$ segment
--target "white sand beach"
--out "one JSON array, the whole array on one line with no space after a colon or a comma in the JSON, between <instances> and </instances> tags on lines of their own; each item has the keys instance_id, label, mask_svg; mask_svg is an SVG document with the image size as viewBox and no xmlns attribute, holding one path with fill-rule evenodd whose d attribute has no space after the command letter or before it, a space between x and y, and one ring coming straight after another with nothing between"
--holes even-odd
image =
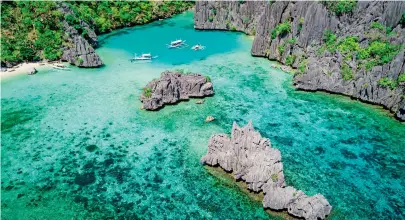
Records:
<instances>
[{"instance_id":1,"label":"white sand beach","mask_svg":"<svg viewBox=\"0 0 405 220\"><path fill-rule=\"evenodd\" d=\"M53 67L57 67L66 66L67 63L56 61L58 62L43 62L27 63L23 63L18 65L11 68L7 68L7 70L3 72L3 71L0 72L1 74L1 79L7 78L10 77L21 74L28 74L29 70L32 68L34 68L38 70L39 71L42 69Z\"/></svg>"}]
</instances>

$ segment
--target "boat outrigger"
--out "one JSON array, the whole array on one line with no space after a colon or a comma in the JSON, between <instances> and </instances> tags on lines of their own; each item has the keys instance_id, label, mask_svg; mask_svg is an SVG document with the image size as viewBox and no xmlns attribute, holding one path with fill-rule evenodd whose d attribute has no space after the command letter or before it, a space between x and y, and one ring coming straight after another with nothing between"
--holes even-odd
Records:
<instances>
[{"instance_id":1,"label":"boat outrigger","mask_svg":"<svg viewBox=\"0 0 405 220\"><path fill-rule=\"evenodd\" d=\"M193 50L197 50L195 51L200 50L204 50L205 48L206 47L199 44L196 45L191 48Z\"/></svg>"},{"instance_id":2,"label":"boat outrigger","mask_svg":"<svg viewBox=\"0 0 405 220\"><path fill-rule=\"evenodd\" d=\"M179 39L181 40L171 41L172 42L168 45L166 46L170 49L175 48L181 48L179 49L183 48L188 47L188 45L184 43L187 41L183 40Z\"/></svg>"},{"instance_id":3,"label":"boat outrigger","mask_svg":"<svg viewBox=\"0 0 405 220\"><path fill-rule=\"evenodd\" d=\"M141 54L141 56L137 56L137 54L135 54L133 58L130 59L131 62L140 60L142 61L146 61L154 59L158 57L159 56L153 56L149 53L150 54Z\"/></svg>"}]
</instances>

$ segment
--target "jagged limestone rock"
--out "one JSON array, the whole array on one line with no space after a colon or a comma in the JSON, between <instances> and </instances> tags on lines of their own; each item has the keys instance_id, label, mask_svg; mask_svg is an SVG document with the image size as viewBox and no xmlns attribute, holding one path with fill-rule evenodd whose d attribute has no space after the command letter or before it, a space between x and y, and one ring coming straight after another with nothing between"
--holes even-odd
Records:
<instances>
[{"instance_id":1,"label":"jagged limestone rock","mask_svg":"<svg viewBox=\"0 0 405 220\"><path fill-rule=\"evenodd\" d=\"M210 29L223 30L242 31L247 33L254 34L256 30L255 24L260 16L264 12L264 8L268 3L264 1L247 1L243 2L239 1L213 1L209 2L205 1L197 1L195 9L196 11L194 19L195 19L195 29Z\"/></svg>"},{"instance_id":2,"label":"jagged limestone rock","mask_svg":"<svg viewBox=\"0 0 405 220\"><path fill-rule=\"evenodd\" d=\"M98 45L97 36L92 28L84 21L80 20L80 24L87 32L87 39L84 38L75 28L71 26L65 21L63 21L63 28L67 35L69 46L64 49L62 57L62 60L67 61L72 64L81 67L98 67L103 65L103 62L95 51L93 47ZM70 8L66 3L62 3L59 9L66 17L68 15L75 16L74 12Z\"/></svg>"},{"instance_id":3,"label":"jagged limestone rock","mask_svg":"<svg viewBox=\"0 0 405 220\"><path fill-rule=\"evenodd\" d=\"M290 186L286 186L283 171L283 165L281 162L281 154L279 150L271 147L271 143L269 139L262 137L259 132L255 131L250 121L247 126L241 128L234 122L230 139L226 134L217 134L212 136L209 141L208 149L208 153L201 158L201 163L212 166L219 166L226 171L234 174L235 179L242 180L248 184L248 188L255 192L263 191L265 195L263 202L264 208L269 208L275 210L285 210L292 215L310 220L323 219L330 213L332 207L322 195L308 196L303 192L296 189Z\"/></svg>"},{"instance_id":4,"label":"jagged limestone rock","mask_svg":"<svg viewBox=\"0 0 405 220\"><path fill-rule=\"evenodd\" d=\"M290 2L286 1L264 2L222 2L196 1L195 25L196 29L214 29L229 30L225 24L232 24L235 30L242 31L252 35L251 26L256 27L255 36L251 51L252 55L265 57L286 64L287 56L296 56L295 61L290 65L295 68L307 60L308 64L304 74L298 74L294 76L294 84L297 89L315 91L325 91L347 95L365 102L381 105L393 112L399 120L405 121L405 85L400 84L394 88L381 86L377 83L381 78L386 77L395 81L401 74L405 74L405 65L404 48L389 62L383 65L376 66L369 70L360 67L354 55L352 60L346 61L339 52L332 53L328 51L321 54L317 51L322 44L323 34L326 29L333 31L339 39L349 36L357 36L361 45L367 45L373 36L378 36L377 30L371 27L372 22L380 22L383 26L392 27L393 34L386 38L390 42L402 46L405 42L405 28L399 22L405 10L405 1L358 1L356 7L352 13L348 13L338 16L319 1L304 1ZM271 33L277 26L287 20L291 26L290 32L276 37L272 40ZM345 63L353 69L353 78L348 80L343 78L341 67ZM245 23L237 22L248 16Z\"/></svg>"},{"instance_id":5,"label":"jagged limestone rock","mask_svg":"<svg viewBox=\"0 0 405 220\"><path fill-rule=\"evenodd\" d=\"M166 71L162 73L160 78L152 81L146 85L140 99L143 104L144 109L149 110L156 110L162 107L166 104L173 104L178 102L182 100L187 100L191 98L203 97L213 95L214 93L213 85L208 78L200 74L183 74L179 72L174 72Z\"/></svg>"}]
</instances>

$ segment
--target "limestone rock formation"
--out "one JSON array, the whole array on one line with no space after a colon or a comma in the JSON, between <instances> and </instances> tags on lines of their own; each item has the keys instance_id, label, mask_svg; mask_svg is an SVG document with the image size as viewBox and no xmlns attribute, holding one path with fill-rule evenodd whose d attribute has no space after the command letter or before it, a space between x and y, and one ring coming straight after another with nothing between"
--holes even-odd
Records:
<instances>
[{"instance_id":1,"label":"limestone rock formation","mask_svg":"<svg viewBox=\"0 0 405 220\"><path fill-rule=\"evenodd\" d=\"M343 56L338 50L334 52L319 52L323 43L324 31L328 29L335 33L338 40L353 36L357 37L360 47L364 47L377 39L396 45L401 45L405 44L405 26L399 22L405 10L405 2L397 1L358 1L353 11L349 13L337 14L320 1L299 1L295 2L283 1L256 2L252 1L224 2L196 1L195 25L196 29L209 29L236 30L255 35L251 51L252 55L265 57L291 66L295 68L303 69L303 73L294 76L294 84L298 89L314 91L325 91L342 94L370 103L381 105L395 113L396 117L401 120L405 120L405 84L397 83L400 75L405 74L405 50L402 46L390 62L383 64L378 64L367 70L356 56ZM283 23L288 23L289 29L284 33L272 37L273 32ZM373 22L379 22L383 27L392 28L391 34L385 34L386 30L380 30L372 26ZM385 86L378 83L381 79L389 79L397 86ZM343 67L350 68L352 77L344 77ZM256 27L255 31L251 30Z\"/></svg>"},{"instance_id":2,"label":"limestone rock formation","mask_svg":"<svg viewBox=\"0 0 405 220\"><path fill-rule=\"evenodd\" d=\"M255 25L260 16L264 11L264 7L266 7L267 3L266 1L247 1L243 4L239 1L197 1L195 9L195 29L208 29L225 30L242 31L247 33L254 34L256 30Z\"/></svg>"},{"instance_id":3,"label":"limestone rock formation","mask_svg":"<svg viewBox=\"0 0 405 220\"><path fill-rule=\"evenodd\" d=\"M84 21L80 20L80 24L81 28L85 29L87 33L86 38L79 33L74 27L68 24L66 20L63 23L63 28L67 35L69 46L64 49L62 57L62 60L67 61L72 64L81 67L98 67L104 64L95 51L93 47L97 46L98 42L97 40L97 36L92 28ZM70 15L76 17L75 15L68 5L63 2L59 10L66 16Z\"/></svg>"},{"instance_id":4,"label":"limestone rock formation","mask_svg":"<svg viewBox=\"0 0 405 220\"><path fill-rule=\"evenodd\" d=\"M269 208L275 210L285 210L290 214L297 217L313 220L320 219L324 219L330 212L332 207L321 193L313 196L308 196L303 192L285 184L283 169L283 165L281 161L281 154L279 150L271 147L271 143L269 139L262 137L259 132L255 131L251 122L246 126L241 128L234 122L230 139L226 134L217 134L212 136L209 141L208 153L201 158L201 163L213 166L219 166L226 171L234 174L235 179L242 180L248 184L248 188L255 192L263 191L265 195L263 202L264 208Z\"/></svg>"},{"instance_id":5,"label":"limestone rock formation","mask_svg":"<svg viewBox=\"0 0 405 220\"><path fill-rule=\"evenodd\" d=\"M147 84L143 90L143 94L141 95L140 99L143 104L144 109L149 110L156 110L162 107L166 104L173 104L178 102L182 100L188 100L189 98L193 98L209 96L214 94L213 84L210 81L209 77L206 77L200 74L183 74L179 72L174 72L166 71L162 73L160 78L154 80Z\"/></svg>"}]
</instances>

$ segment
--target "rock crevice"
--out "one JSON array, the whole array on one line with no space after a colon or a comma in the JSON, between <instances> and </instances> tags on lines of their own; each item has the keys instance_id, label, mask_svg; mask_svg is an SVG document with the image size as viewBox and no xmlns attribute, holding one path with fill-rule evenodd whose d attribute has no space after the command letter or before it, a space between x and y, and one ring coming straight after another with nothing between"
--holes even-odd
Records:
<instances>
[{"instance_id":1,"label":"rock crevice","mask_svg":"<svg viewBox=\"0 0 405 220\"><path fill-rule=\"evenodd\" d=\"M212 136L209 141L208 149L208 153L201 158L201 163L212 166L218 166L228 172L232 172L236 180L242 180L247 183L249 189L255 192L263 191L265 195L263 202L264 208L269 208L273 210L284 210L294 216L311 220L324 219L330 212L332 207L322 194L317 194L309 197L305 193L290 186L286 186L283 171L283 165L281 161L281 154L278 149L272 148L270 140L261 136L260 133L255 131L250 121L247 126L241 128L234 122L230 138L225 134L217 134Z\"/></svg>"}]
</instances>

